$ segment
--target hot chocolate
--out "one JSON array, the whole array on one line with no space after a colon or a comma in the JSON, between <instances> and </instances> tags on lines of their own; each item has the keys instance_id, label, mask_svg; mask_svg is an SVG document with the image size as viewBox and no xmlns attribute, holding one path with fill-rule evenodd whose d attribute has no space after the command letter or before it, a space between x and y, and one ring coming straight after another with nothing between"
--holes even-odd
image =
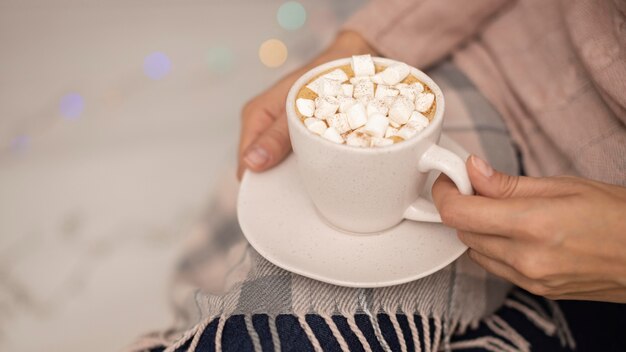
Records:
<instances>
[{"instance_id":1,"label":"hot chocolate","mask_svg":"<svg viewBox=\"0 0 626 352\"><path fill-rule=\"evenodd\" d=\"M435 115L436 107L435 96L430 88L410 73L410 67L402 63L397 63L389 66L375 65L370 55L352 56L351 64L337 67L326 71L315 77L299 90L295 104L298 115L309 131L336 143L359 147L382 147L398 143L413 137L426 128Z\"/></svg>"}]
</instances>

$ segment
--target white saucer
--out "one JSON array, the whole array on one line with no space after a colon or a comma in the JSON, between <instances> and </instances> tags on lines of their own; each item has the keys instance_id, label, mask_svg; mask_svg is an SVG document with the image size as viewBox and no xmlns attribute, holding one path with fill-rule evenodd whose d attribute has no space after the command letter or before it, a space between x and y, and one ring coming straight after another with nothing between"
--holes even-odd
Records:
<instances>
[{"instance_id":1,"label":"white saucer","mask_svg":"<svg viewBox=\"0 0 626 352\"><path fill-rule=\"evenodd\" d=\"M270 262L286 270L327 283L350 287L380 287L396 285L412 281L434 273L458 258L468 248L456 238L455 230L440 224L404 221L395 227L379 234L365 235L351 235L330 227L318 214L300 182L295 159L292 155L272 170L259 174L246 171L241 184L238 200L238 219L244 235L255 250ZM465 159L469 153L443 134L440 145L454 152ZM427 183L428 194L438 173L432 172Z\"/></svg>"}]
</instances>

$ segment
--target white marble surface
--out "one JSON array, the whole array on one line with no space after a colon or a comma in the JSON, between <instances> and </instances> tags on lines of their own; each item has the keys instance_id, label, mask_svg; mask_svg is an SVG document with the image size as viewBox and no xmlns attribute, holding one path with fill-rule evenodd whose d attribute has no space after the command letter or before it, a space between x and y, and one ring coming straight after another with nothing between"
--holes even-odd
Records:
<instances>
[{"instance_id":1,"label":"white marble surface","mask_svg":"<svg viewBox=\"0 0 626 352\"><path fill-rule=\"evenodd\" d=\"M205 0L111 0L0 0L0 351L119 351L140 333L168 325L167 286L181 243L208 201L215 179L234 158L240 110L244 101L311 56L332 37L342 19L363 1L301 1L308 11L307 25L297 31L286 31L277 24L276 11L283 1ZM290 51L288 61L277 70L263 67L256 53L261 42L270 38L283 39ZM150 80L141 70L144 57L155 50L166 53L172 61L171 73L159 81ZM214 45L230 48L234 57L232 69L224 73L212 72L207 63L207 51ZM58 106L62 95L76 91L85 98L85 108L80 118L71 121L61 117ZM19 150L10 146L19 135L27 135L28 144Z\"/></svg>"}]
</instances>

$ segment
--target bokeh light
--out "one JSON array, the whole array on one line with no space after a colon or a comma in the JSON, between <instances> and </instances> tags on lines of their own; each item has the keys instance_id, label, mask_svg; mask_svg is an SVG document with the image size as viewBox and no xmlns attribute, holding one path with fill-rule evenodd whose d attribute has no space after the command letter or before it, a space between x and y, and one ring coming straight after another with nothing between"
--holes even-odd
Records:
<instances>
[{"instance_id":1,"label":"bokeh light","mask_svg":"<svg viewBox=\"0 0 626 352\"><path fill-rule=\"evenodd\" d=\"M154 52L145 57L143 66L145 74L150 78L154 80L159 80L166 76L169 72L171 68L171 62L167 55L161 52Z\"/></svg>"},{"instance_id":2,"label":"bokeh light","mask_svg":"<svg viewBox=\"0 0 626 352\"><path fill-rule=\"evenodd\" d=\"M28 146L30 142L30 138L28 136L24 135L17 135L11 142L10 149L13 151L17 152L25 150Z\"/></svg>"},{"instance_id":3,"label":"bokeh light","mask_svg":"<svg viewBox=\"0 0 626 352\"><path fill-rule=\"evenodd\" d=\"M210 48L209 49L207 55L207 61L210 71L216 73L226 73L230 71L234 65L234 55L232 51L229 47L223 46L215 46Z\"/></svg>"},{"instance_id":4,"label":"bokeh light","mask_svg":"<svg viewBox=\"0 0 626 352\"><path fill-rule=\"evenodd\" d=\"M59 106L61 115L67 119L75 119L79 118L84 109L84 99L80 94L76 93L68 93L62 97Z\"/></svg>"},{"instance_id":5,"label":"bokeh light","mask_svg":"<svg viewBox=\"0 0 626 352\"><path fill-rule=\"evenodd\" d=\"M307 15L305 8L299 2L293 1L288 1L280 6L277 13L277 19L280 26L287 30L294 30L298 29L304 25L306 21Z\"/></svg>"},{"instance_id":6,"label":"bokeh light","mask_svg":"<svg viewBox=\"0 0 626 352\"><path fill-rule=\"evenodd\" d=\"M262 43L259 49L259 57L261 61L265 66L273 68L281 66L286 60L288 55L288 51L286 45L281 41L277 39L271 39Z\"/></svg>"}]
</instances>

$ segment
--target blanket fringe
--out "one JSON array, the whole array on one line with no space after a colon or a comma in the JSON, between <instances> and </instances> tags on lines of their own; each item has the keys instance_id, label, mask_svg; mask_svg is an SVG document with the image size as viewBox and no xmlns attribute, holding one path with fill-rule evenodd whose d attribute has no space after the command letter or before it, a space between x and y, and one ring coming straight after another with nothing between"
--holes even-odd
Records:
<instances>
[{"instance_id":1,"label":"blanket fringe","mask_svg":"<svg viewBox=\"0 0 626 352\"><path fill-rule=\"evenodd\" d=\"M515 345L518 351L523 352L530 352L530 346L529 342L525 339L514 329L505 321L497 315L493 315L493 316L486 318L485 321L486 326L490 328L493 332L502 337L505 338Z\"/></svg>"},{"instance_id":2,"label":"blanket fringe","mask_svg":"<svg viewBox=\"0 0 626 352\"><path fill-rule=\"evenodd\" d=\"M371 323L377 339L384 351L391 351L391 350L383 336L379 325L377 317L371 312L366 301L364 292L362 290L359 295L359 301L361 308L369 318L370 322Z\"/></svg>"},{"instance_id":3,"label":"blanket fringe","mask_svg":"<svg viewBox=\"0 0 626 352\"><path fill-rule=\"evenodd\" d=\"M435 328L434 332L433 341L432 351L434 352L438 351L440 342L442 337L442 321L439 317L434 317L433 319Z\"/></svg>"},{"instance_id":4,"label":"blanket fringe","mask_svg":"<svg viewBox=\"0 0 626 352\"><path fill-rule=\"evenodd\" d=\"M484 336L468 340L450 342L451 336L465 329L468 324L459 319L431 317L427 314L409 314L405 312L415 352L435 352L441 350L449 351L472 348L481 348L495 352L531 352L531 345L527 340L501 317L494 314L480 321L496 335L494 336ZM523 292L518 292L506 299L504 305L522 314L541 331L548 336L557 336L563 346L575 350L576 344L564 315L557 303L546 299L545 309L536 298L524 295ZM164 352L173 352L189 343L188 352L195 352L204 333L211 322L217 320L217 328L215 334L215 350L221 352L223 331L230 314L213 311L203 319L187 331L175 342L165 348ZM383 335L377 312L370 310L364 293L358 296L360 310L367 315L374 331L375 337L384 351L391 351L389 343ZM330 313L326 311L316 313L325 321L342 352L350 352L350 346ZM347 325L357 338L365 352L371 352L373 348L356 322L354 313L340 311L338 317L346 319ZM393 311L393 307L386 307L380 312L387 314L399 343L400 351L405 352L409 350L404 332L401 327L397 314ZM323 352L320 342L307 319L307 313L294 314L312 346L315 352ZM255 352L263 351L259 335L254 326L252 314L244 314L244 320L246 329L250 337ZM275 352L281 351L280 336L276 325L277 315L268 315L268 324ZM417 323L418 315L421 319L421 332ZM475 325L472 321L469 325Z\"/></svg>"},{"instance_id":5,"label":"blanket fringe","mask_svg":"<svg viewBox=\"0 0 626 352\"><path fill-rule=\"evenodd\" d=\"M427 316L422 315L421 317L422 327L424 339L424 351L427 352L431 352L432 350L430 331L430 327L429 320Z\"/></svg>"},{"instance_id":6,"label":"blanket fringe","mask_svg":"<svg viewBox=\"0 0 626 352\"><path fill-rule=\"evenodd\" d=\"M486 337L482 337L470 340L461 341L453 342L450 346L452 350L460 350L472 348L481 348L491 352L519 352L515 348L509 345L501 339L493 337L488 336Z\"/></svg>"},{"instance_id":7,"label":"blanket fringe","mask_svg":"<svg viewBox=\"0 0 626 352\"><path fill-rule=\"evenodd\" d=\"M323 350L319 341L306 320L305 315L297 315L297 318L306 335L311 343L313 347L313 349L317 352L323 352Z\"/></svg>"},{"instance_id":8,"label":"blanket fringe","mask_svg":"<svg viewBox=\"0 0 626 352\"><path fill-rule=\"evenodd\" d=\"M406 343L403 332L402 331L396 314L392 312L389 312L389 317L395 332L400 345L401 352L406 352L408 351Z\"/></svg>"},{"instance_id":9,"label":"blanket fringe","mask_svg":"<svg viewBox=\"0 0 626 352\"><path fill-rule=\"evenodd\" d=\"M335 338L340 346L341 350L344 352L350 352L350 350L348 345L345 339L339 330L337 326L330 315L326 314L320 314L320 315L325 321L332 333Z\"/></svg>"},{"instance_id":10,"label":"blanket fringe","mask_svg":"<svg viewBox=\"0 0 626 352\"><path fill-rule=\"evenodd\" d=\"M550 316L544 308L532 297L518 289L512 291L512 297L513 297L534 310L539 314L546 319L550 319Z\"/></svg>"},{"instance_id":11,"label":"blanket fringe","mask_svg":"<svg viewBox=\"0 0 626 352\"><path fill-rule=\"evenodd\" d=\"M193 338L198 330L200 330L201 327L204 320L203 321L199 322L193 327L185 332L175 343L167 347L164 351L165 352L174 352L174 351L182 346L189 341L189 339ZM208 316L205 320L210 319Z\"/></svg>"},{"instance_id":12,"label":"blanket fringe","mask_svg":"<svg viewBox=\"0 0 626 352\"><path fill-rule=\"evenodd\" d=\"M550 300L546 300L552 311L553 318L558 328L559 333L559 337L561 341L561 346L568 347L574 350L576 348L576 344L568 325L567 321L562 311L559 306L556 302Z\"/></svg>"},{"instance_id":13,"label":"blanket fringe","mask_svg":"<svg viewBox=\"0 0 626 352\"><path fill-rule=\"evenodd\" d=\"M356 335L363 348L366 352L372 352L372 349L369 343L365 337L365 336L359 327L357 326L354 315L347 315L346 318L348 325L353 333Z\"/></svg>"},{"instance_id":14,"label":"blanket fringe","mask_svg":"<svg viewBox=\"0 0 626 352\"><path fill-rule=\"evenodd\" d=\"M443 345L442 349L446 352L450 352L451 351L450 344L452 336L455 332L459 325L459 320L456 318L452 318L446 322L448 323L444 325L444 336L442 341Z\"/></svg>"},{"instance_id":15,"label":"blanket fringe","mask_svg":"<svg viewBox=\"0 0 626 352\"><path fill-rule=\"evenodd\" d=\"M255 352L262 352L262 349L260 340L259 336L254 327L252 319L252 315L247 314L244 316L245 326L246 324L246 329L251 338L253 346Z\"/></svg>"},{"instance_id":16,"label":"blanket fringe","mask_svg":"<svg viewBox=\"0 0 626 352\"><path fill-rule=\"evenodd\" d=\"M509 298L505 300L504 305L508 307L512 308L518 311L527 317L532 323L543 331L546 335L550 336L554 336L556 329L556 325L544 318L539 314L527 306L517 301L513 300Z\"/></svg>"},{"instance_id":17,"label":"blanket fringe","mask_svg":"<svg viewBox=\"0 0 626 352\"><path fill-rule=\"evenodd\" d=\"M222 350L222 341L223 331L227 318L225 315L220 315L215 336L215 351L217 352L221 352ZM196 352L192 350L190 351L187 352Z\"/></svg>"},{"instance_id":18,"label":"blanket fringe","mask_svg":"<svg viewBox=\"0 0 626 352\"><path fill-rule=\"evenodd\" d=\"M207 327L211 321L211 317L208 317L202 321L201 324L194 335L190 345L187 351L190 352L194 352L196 349L202 335Z\"/></svg>"},{"instance_id":19,"label":"blanket fringe","mask_svg":"<svg viewBox=\"0 0 626 352\"><path fill-rule=\"evenodd\" d=\"M280 352L281 350L281 344L279 334L277 330L276 323L277 316L273 315L268 315L268 324L273 344L274 350L276 352Z\"/></svg>"},{"instance_id":20,"label":"blanket fringe","mask_svg":"<svg viewBox=\"0 0 626 352\"><path fill-rule=\"evenodd\" d=\"M415 315L411 314L410 315L406 315L408 320L409 326L411 332L412 338L414 344L415 352L421 352L421 345L419 337L419 333L415 322Z\"/></svg>"}]
</instances>

